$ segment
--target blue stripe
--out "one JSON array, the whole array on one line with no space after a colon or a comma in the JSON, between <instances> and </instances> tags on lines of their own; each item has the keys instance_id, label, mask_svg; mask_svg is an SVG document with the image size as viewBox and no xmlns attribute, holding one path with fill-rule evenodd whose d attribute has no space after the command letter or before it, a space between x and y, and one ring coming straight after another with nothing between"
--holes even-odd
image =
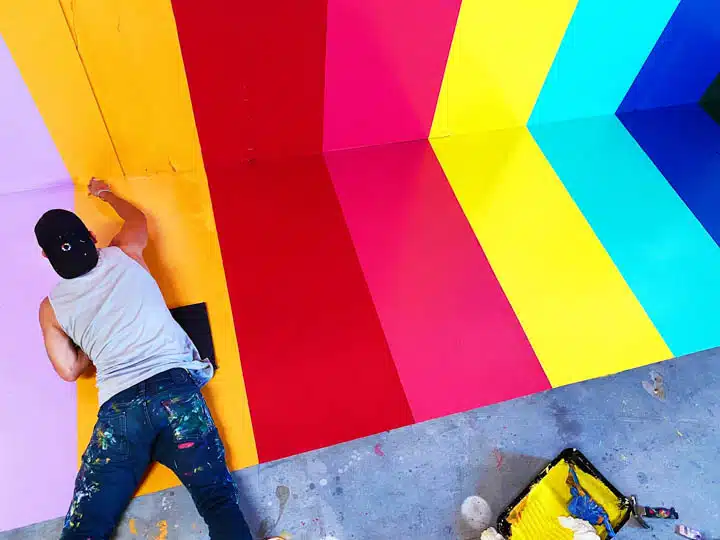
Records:
<instances>
[{"instance_id":1,"label":"blue stripe","mask_svg":"<svg viewBox=\"0 0 720 540\"><path fill-rule=\"evenodd\" d=\"M615 113L678 4L680 0L580 0L541 92L530 120L530 124Z\"/></svg>"},{"instance_id":2,"label":"blue stripe","mask_svg":"<svg viewBox=\"0 0 720 540\"><path fill-rule=\"evenodd\" d=\"M720 0L683 0L675 12L642 69L619 108L618 112L626 112L634 110L693 103L697 103L720 70Z\"/></svg>"},{"instance_id":3,"label":"blue stripe","mask_svg":"<svg viewBox=\"0 0 720 540\"><path fill-rule=\"evenodd\" d=\"M534 127L532 132L541 148L627 282L674 354L680 355L720 345L720 318L717 314L720 304L720 249L615 115Z\"/></svg>"},{"instance_id":4,"label":"blue stripe","mask_svg":"<svg viewBox=\"0 0 720 540\"><path fill-rule=\"evenodd\" d=\"M720 246L720 125L713 121L698 104L693 105L629 113L619 115L622 122L715 241Z\"/></svg>"}]
</instances>

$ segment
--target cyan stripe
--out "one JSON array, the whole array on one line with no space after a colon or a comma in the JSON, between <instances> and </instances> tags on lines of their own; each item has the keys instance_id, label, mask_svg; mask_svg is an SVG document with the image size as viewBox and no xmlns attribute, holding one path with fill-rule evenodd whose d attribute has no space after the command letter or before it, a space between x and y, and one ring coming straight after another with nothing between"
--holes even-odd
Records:
<instances>
[{"instance_id":1,"label":"cyan stripe","mask_svg":"<svg viewBox=\"0 0 720 540\"><path fill-rule=\"evenodd\" d=\"M720 302L720 250L711 237L621 123L615 115L533 127L532 132L542 150L640 302L674 354L681 355L720 345L720 318L717 313Z\"/></svg>"},{"instance_id":2,"label":"cyan stripe","mask_svg":"<svg viewBox=\"0 0 720 540\"><path fill-rule=\"evenodd\" d=\"M615 113L678 4L680 0L580 0L535 106L529 122L532 126L539 123Z\"/></svg>"},{"instance_id":3,"label":"cyan stripe","mask_svg":"<svg viewBox=\"0 0 720 540\"><path fill-rule=\"evenodd\" d=\"M720 126L697 104L657 109L620 114L620 120L719 246L720 243Z\"/></svg>"}]
</instances>

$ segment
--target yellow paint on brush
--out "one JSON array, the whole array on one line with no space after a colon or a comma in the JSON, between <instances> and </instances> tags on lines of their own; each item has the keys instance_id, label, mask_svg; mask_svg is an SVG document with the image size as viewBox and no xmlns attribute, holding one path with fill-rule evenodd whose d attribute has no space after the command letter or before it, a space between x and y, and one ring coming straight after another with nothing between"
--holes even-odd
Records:
<instances>
[{"instance_id":1,"label":"yellow paint on brush","mask_svg":"<svg viewBox=\"0 0 720 540\"><path fill-rule=\"evenodd\" d=\"M606 375L671 357L670 351L526 128L517 128L490 133L432 140L432 145L455 193L502 287L521 323L552 385L558 386Z\"/></svg>"},{"instance_id":2,"label":"yellow paint on brush","mask_svg":"<svg viewBox=\"0 0 720 540\"><path fill-rule=\"evenodd\" d=\"M495 0L463 0L443 80L430 137L436 137L525 125L530 115L555 56L578 0L516 0L512 2L502 2Z\"/></svg>"},{"instance_id":3,"label":"yellow paint on brush","mask_svg":"<svg viewBox=\"0 0 720 540\"><path fill-rule=\"evenodd\" d=\"M92 175L108 178L114 190L145 210L149 216L151 242L144 255L170 307L199 302L207 302L217 359L221 368L204 392L226 445L229 465L233 470L258 463L257 455L212 207L171 7L169 0L148 3L143 0L119 2L63 2L72 31L72 35L57 0L33 0L17 3L3 3L0 14L3 24L5 12L12 16L8 44L73 178L77 181L76 211L98 236L102 244L108 242L119 228L119 220L107 205L86 195L85 185ZM90 437L98 406L93 377L78 380L78 431L80 455ZM165 467L154 467L138 493L143 494L179 485L178 479ZM73 43L73 33L96 93L94 97ZM123 179L107 133L111 135L128 176ZM108 125L105 131L96 96ZM99 166L100 155L107 166Z\"/></svg>"},{"instance_id":4,"label":"yellow paint on brush","mask_svg":"<svg viewBox=\"0 0 720 540\"><path fill-rule=\"evenodd\" d=\"M569 471L568 462L562 461L549 470L547 474L516 507L519 516L510 515L509 520L512 524L512 540L572 540L574 534L560 525L558 518L569 515L568 506L571 499L570 489L566 482ZM598 479L575 468L581 486L608 514L612 526L617 527L627 510L620 509L620 500ZM607 537L607 530L602 526L597 526L596 530L602 539Z\"/></svg>"}]
</instances>

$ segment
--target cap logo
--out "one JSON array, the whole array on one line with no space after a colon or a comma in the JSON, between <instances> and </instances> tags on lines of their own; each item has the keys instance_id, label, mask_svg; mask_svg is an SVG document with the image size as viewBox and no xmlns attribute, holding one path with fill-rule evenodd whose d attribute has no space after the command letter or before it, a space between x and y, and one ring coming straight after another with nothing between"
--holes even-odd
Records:
<instances>
[{"instance_id":1,"label":"cap logo","mask_svg":"<svg viewBox=\"0 0 720 540\"><path fill-rule=\"evenodd\" d=\"M61 250L64 252L70 251L72 248L71 244L66 242L61 245Z\"/></svg>"}]
</instances>

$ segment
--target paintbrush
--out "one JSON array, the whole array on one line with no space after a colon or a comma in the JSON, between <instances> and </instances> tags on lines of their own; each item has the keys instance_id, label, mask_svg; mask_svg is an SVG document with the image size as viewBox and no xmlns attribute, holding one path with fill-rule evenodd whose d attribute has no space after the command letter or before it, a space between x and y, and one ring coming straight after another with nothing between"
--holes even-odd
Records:
<instances>
[{"instance_id":1,"label":"paintbrush","mask_svg":"<svg viewBox=\"0 0 720 540\"><path fill-rule=\"evenodd\" d=\"M643 528L650 529L651 527L645 522L644 518L663 519L679 519L679 516L675 508L651 507L642 506L637 503L637 499L634 495L630 497L631 503L631 512L634 517Z\"/></svg>"}]
</instances>

